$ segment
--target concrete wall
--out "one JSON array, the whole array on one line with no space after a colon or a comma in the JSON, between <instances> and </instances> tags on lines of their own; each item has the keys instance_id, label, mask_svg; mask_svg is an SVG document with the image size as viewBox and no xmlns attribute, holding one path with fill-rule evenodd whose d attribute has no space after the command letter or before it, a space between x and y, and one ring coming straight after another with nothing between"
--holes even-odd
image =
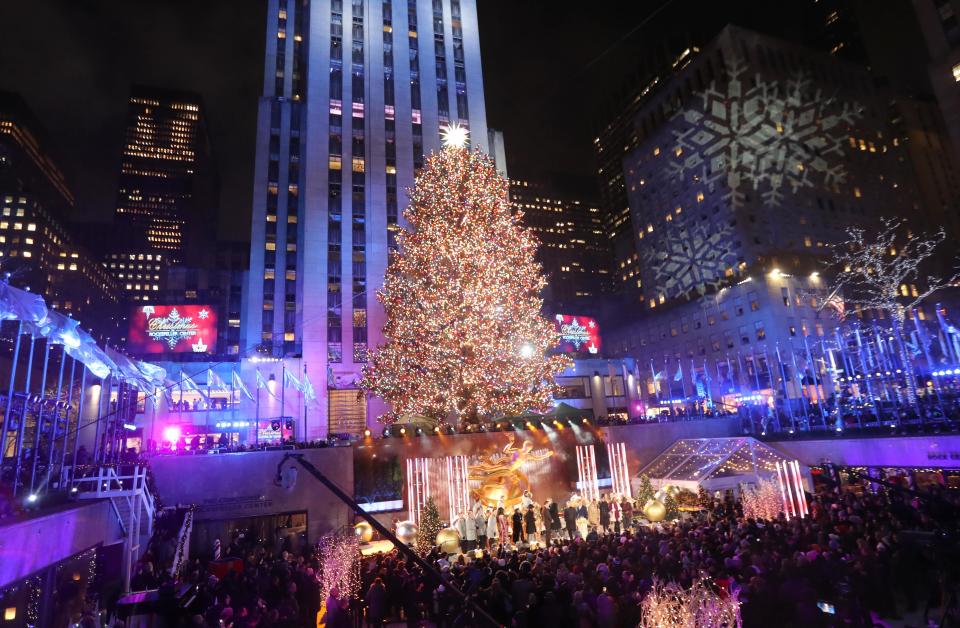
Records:
<instances>
[{"instance_id":1,"label":"concrete wall","mask_svg":"<svg viewBox=\"0 0 960 628\"><path fill-rule=\"evenodd\" d=\"M772 442L768 444L807 465L815 465L829 462L846 466L934 467L960 467L960 435L937 435L888 438L854 438Z\"/></svg>"},{"instance_id":2,"label":"concrete wall","mask_svg":"<svg viewBox=\"0 0 960 628\"><path fill-rule=\"evenodd\" d=\"M101 544L110 544L121 540L121 530L116 516L107 500L99 500L91 502L81 502L77 506L10 524L0 528L0 587L19 580L82 551Z\"/></svg>"},{"instance_id":3,"label":"concrete wall","mask_svg":"<svg viewBox=\"0 0 960 628\"><path fill-rule=\"evenodd\" d=\"M285 452L279 451L267 451L195 456L162 456L154 458L151 463L160 499L165 506L197 504L197 520L231 519L307 510L308 538L315 539L325 532L353 522L351 511L297 464L297 479L291 490L273 484L277 467ZM353 448L339 447L299 451L318 469L350 495L353 491Z\"/></svg>"}]
</instances>

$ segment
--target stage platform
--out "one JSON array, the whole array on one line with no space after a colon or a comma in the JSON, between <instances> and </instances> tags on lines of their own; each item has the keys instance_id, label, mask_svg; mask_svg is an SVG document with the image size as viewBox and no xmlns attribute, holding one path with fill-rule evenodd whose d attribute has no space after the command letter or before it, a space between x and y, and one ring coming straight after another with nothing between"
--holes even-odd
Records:
<instances>
[{"instance_id":1,"label":"stage platform","mask_svg":"<svg viewBox=\"0 0 960 628\"><path fill-rule=\"evenodd\" d=\"M381 553L388 553L394 550L394 544L388 540L380 540L365 544L361 544L360 548L363 556L368 556Z\"/></svg>"}]
</instances>

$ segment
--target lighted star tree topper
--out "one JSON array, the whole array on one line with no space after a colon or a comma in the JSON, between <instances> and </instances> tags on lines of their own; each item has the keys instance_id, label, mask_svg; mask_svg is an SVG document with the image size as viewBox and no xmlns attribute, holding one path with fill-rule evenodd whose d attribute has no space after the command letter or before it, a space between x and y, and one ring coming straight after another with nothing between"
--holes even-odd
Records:
<instances>
[{"instance_id":1,"label":"lighted star tree topper","mask_svg":"<svg viewBox=\"0 0 960 628\"><path fill-rule=\"evenodd\" d=\"M385 343L377 348L364 372L360 387L390 403L391 410L379 419L385 423L422 416L437 424L445 422L475 422L496 417L549 409L556 387L554 377L570 364L568 358L549 354L559 340L553 324L541 314L541 292L547 282L534 256L538 241L521 223L521 215L510 211L507 183L486 154L466 147L466 130L455 125L444 130L444 149L429 156L410 193L410 206L403 214L409 226L398 233L398 251L391 258L379 299L386 311Z\"/></svg>"}]
</instances>

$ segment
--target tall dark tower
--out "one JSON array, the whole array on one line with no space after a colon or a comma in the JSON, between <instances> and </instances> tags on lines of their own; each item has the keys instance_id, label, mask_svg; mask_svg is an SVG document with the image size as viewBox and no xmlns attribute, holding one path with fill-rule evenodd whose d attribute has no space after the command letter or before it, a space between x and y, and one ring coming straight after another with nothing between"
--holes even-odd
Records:
<instances>
[{"instance_id":1,"label":"tall dark tower","mask_svg":"<svg viewBox=\"0 0 960 628\"><path fill-rule=\"evenodd\" d=\"M130 95L121 164L115 222L117 236L107 262L110 271L118 280L127 297L135 301L149 301L159 289L164 266L173 263L197 263L205 243L211 240L218 188L216 176L211 167L211 152L201 97L196 94L156 88L134 87Z\"/></svg>"}]
</instances>

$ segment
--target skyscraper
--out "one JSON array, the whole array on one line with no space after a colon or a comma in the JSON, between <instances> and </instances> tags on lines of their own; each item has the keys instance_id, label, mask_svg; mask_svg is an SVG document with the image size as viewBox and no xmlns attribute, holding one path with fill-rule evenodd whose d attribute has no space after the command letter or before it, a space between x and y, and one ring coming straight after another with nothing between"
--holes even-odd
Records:
<instances>
[{"instance_id":1,"label":"skyscraper","mask_svg":"<svg viewBox=\"0 0 960 628\"><path fill-rule=\"evenodd\" d=\"M545 307L551 314L593 314L603 285L606 281L609 264L602 214L597 203L589 195L577 194L558 185L547 185L537 181L510 180L510 195L512 207L523 213L523 222L537 237L540 243L537 258L548 278L548 285L544 293Z\"/></svg>"},{"instance_id":2,"label":"skyscraper","mask_svg":"<svg viewBox=\"0 0 960 628\"><path fill-rule=\"evenodd\" d=\"M357 402L355 383L371 349L380 342L384 314L376 299L405 202L403 190L413 185L414 171L424 164L424 156L440 148L440 129L454 121L469 128L473 146L485 150L488 143L475 2L471 0L356 0L348 1L270 0L267 16L264 91L259 108L249 277L241 343L256 359L303 357L298 365L285 359L282 367L307 372L319 396L304 421L307 438L331 432L357 431L381 412L381 404ZM294 415L293 409L267 409L259 415Z\"/></svg>"},{"instance_id":3,"label":"skyscraper","mask_svg":"<svg viewBox=\"0 0 960 628\"><path fill-rule=\"evenodd\" d=\"M51 143L38 121L20 97L12 93L0 92L0 263L12 284L30 289L43 296L49 306L79 318L86 327L103 336L116 337L118 290L113 278L102 268L98 260L81 246L73 230L68 227L67 219L75 204L74 195L51 152Z\"/></svg>"},{"instance_id":4,"label":"skyscraper","mask_svg":"<svg viewBox=\"0 0 960 628\"><path fill-rule=\"evenodd\" d=\"M117 241L105 263L131 300L149 300L156 295L165 264L188 261L195 264L209 238L218 194L217 181L210 164L211 152L201 98L196 94L150 87L133 87L129 98L127 122L122 153L115 221Z\"/></svg>"}]
</instances>

